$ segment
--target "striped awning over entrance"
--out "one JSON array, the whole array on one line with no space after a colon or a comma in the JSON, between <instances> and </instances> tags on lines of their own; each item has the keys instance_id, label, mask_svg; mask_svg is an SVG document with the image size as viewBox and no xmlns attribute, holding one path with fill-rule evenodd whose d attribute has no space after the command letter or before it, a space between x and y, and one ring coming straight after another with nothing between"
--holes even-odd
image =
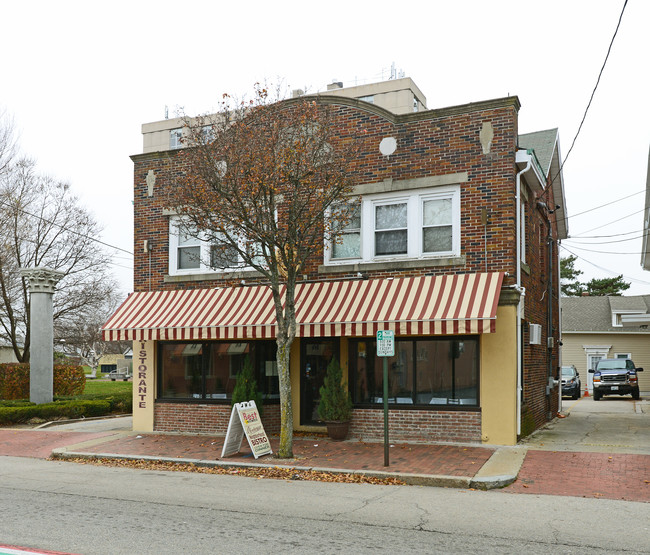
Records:
<instances>
[{"instance_id":1,"label":"striped awning over entrance","mask_svg":"<svg viewBox=\"0 0 650 555\"><path fill-rule=\"evenodd\" d=\"M296 291L297 336L308 337L347 336L374 336L377 330L391 329L398 335L469 334L494 332L497 306L503 277L501 272L378 279L329 281L297 284ZM103 327L104 340L180 340L274 338L276 330L275 310L271 290L266 286L143 292L132 293Z\"/></svg>"}]
</instances>

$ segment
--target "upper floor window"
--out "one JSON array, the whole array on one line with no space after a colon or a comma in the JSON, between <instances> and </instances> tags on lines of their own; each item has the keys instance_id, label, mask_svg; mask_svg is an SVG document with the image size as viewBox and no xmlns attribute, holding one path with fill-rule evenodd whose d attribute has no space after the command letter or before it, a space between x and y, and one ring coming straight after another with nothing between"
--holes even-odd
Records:
<instances>
[{"instance_id":1,"label":"upper floor window","mask_svg":"<svg viewBox=\"0 0 650 555\"><path fill-rule=\"evenodd\" d=\"M379 195L366 195L361 200L357 216L353 217L336 242L326 249L326 262L332 264L351 262L378 262L391 259L433 257L440 256L457 256L460 252L460 188L456 186Z\"/></svg>"},{"instance_id":2,"label":"upper floor window","mask_svg":"<svg viewBox=\"0 0 650 555\"><path fill-rule=\"evenodd\" d=\"M219 236L215 237L213 242L209 242L189 226L183 223L183 219L178 216L171 216L169 224L169 275L179 275L247 269L238 251L231 245L219 242ZM247 243L242 240L240 246L242 250L246 249L253 254L258 264L263 264L261 249L252 242Z\"/></svg>"},{"instance_id":3,"label":"upper floor window","mask_svg":"<svg viewBox=\"0 0 650 555\"><path fill-rule=\"evenodd\" d=\"M175 149L182 148L182 129L180 128L170 130L170 144L169 149Z\"/></svg>"}]
</instances>

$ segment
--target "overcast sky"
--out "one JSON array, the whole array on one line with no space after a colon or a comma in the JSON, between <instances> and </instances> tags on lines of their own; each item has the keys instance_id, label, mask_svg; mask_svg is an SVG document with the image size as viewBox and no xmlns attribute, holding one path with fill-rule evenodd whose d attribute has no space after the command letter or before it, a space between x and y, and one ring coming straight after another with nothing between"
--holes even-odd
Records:
<instances>
[{"instance_id":1,"label":"overcast sky","mask_svg":"<svg viewBox=\"0 0 650 555\"><path fill-rule=\"evenodd\" d=\"M245 94L257 80L281 80L289 87L318 92L335 79L347 86L388 79L392 65L414 80L426 97L430 109L513 95L520 97L520 133L559 127L562 157L566 157L578 129L624 5L624 0L448 1L353 2L259 1L238 2L141 0L122 2L0 0L0 35L3 45L0 93L0 106L13 115L23 152L36 159L41 172L68 182L104 227L102 241L132 251L133 166L129 156L142 152L141 123L164 119L166 105L172 118L181 106L190 115L214 110L222 93ZM610 57L583 127L564 168L564 175L570 238L562 244L577 256L585 279L623 274L633 287L626 294L650 294L650 274L640 268L644 196L650 140L650 31L650 1L629 0ZM132 257L115 250L114 268L125 294L132 290Z\"/></svg>"}]
</instances>

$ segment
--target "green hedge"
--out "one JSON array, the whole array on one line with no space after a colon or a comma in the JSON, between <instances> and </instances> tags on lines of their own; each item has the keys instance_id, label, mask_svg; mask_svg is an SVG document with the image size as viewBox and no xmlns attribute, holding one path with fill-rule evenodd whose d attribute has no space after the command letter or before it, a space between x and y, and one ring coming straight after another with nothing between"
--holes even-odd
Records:
<instances>
[{"instance_id":1,"label":"green hedge","mask_svg":"<svg viewBox=\"0 0 650 555\"><path fill-rule=\"evenodd\" d=\"M111 403L107 400L69 400L67 401L58 401L50 403L9 406L0 406L0 424L8 424L25 422L33 418L49 419L64 418L77 418L97 416L101 416L111 412Z\"/></svg>"},{"instance_id":2,"label":"green hedge","mask_svg":"<svg viewBox=\"0 0 650 555\"><path fill-rule=\"evenodd\" d=\"M30 395L29 369L31 365L24 363L6 363L0 365L0 399L8 400L29 399ZM53 368L53 396L70 396L83 394L85 385L85 374L82 366L66 364L56 364Z\"/></svg>"}]
</instances>

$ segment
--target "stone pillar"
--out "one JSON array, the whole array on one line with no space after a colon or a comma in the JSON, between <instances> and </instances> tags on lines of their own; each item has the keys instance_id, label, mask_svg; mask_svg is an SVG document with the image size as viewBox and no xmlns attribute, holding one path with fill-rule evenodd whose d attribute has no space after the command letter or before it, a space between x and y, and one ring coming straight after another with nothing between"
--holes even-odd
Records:
<instances>
[{"instance_id":1,"label":"stone pillar","mask_svg":"<svg viewBox=\"0 0 650 555\"><path fill-rule=\"evenodd\" d=\"M30 293L30 401L39 404L53 401L53 304L52 300L56 284L66 274L58 271L42 267L20 269L22 276L28 280Z\"/></svg>"}]
</instances>

